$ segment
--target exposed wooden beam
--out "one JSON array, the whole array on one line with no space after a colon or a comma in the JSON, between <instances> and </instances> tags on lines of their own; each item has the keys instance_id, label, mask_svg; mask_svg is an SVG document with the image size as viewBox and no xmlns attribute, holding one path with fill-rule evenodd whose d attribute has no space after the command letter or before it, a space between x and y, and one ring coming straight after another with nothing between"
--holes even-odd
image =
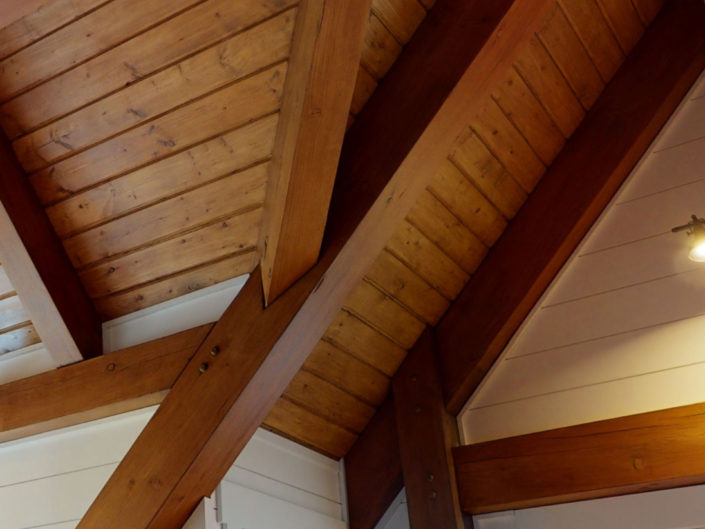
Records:
<instances>
[{"instance_id":1,"label":"exposed wooden beam","mask_svg":"<svg viewBox=\"0 0 705 529\"><path fill-rule=\"evenodd\" d=\"M462 506L468 512L477 513L542 505L696 484L705 483L705 403L626 417L456 448L454 452Z\"/></svg>"},{"instance_id":2,"label":"exposed wooden beam","mask_svg":"<svg viewBox=\"0 0 705 529\"><path fill-rule=\"evenodd\" d=\"M446 411L432 330L427 329L409 354L392 381L399 448L411 529L424 529L430 527L437 527L446 529L472 527L472 522L461 513L451 448L458 445L458 428L454 417Z\"/></svg>"},{"instance_id":3,"label":"exposed wooden beam","mask_svg":"<svg viewBox=\"0 0 705 529\"><path fill-rule=\"evenodd\" d=\"M263 223L260 239L265 300L271 302L315 264L318 258L338 163L360 60L364 31L369 14L371 0L348 2L337 0L305 0L299 3L289 68L270 171Z\"/></svg>"},{"instance_id":4,"label":"exposed wooden beam","mask_svg":"<svg viewBox=\"0 0 705 529\"><path fill-rule=\"evenodd\" d=\"M449 411L457 414L524 318L637 162L705 66L705 4L699 0L684 0L667 4L574 134L526 203L437 327L443 377Z\"/></svg>"},{"instance_id":5,"label":"exposed wooden beam","mask_svg":"<svg viewBox=\"0 0 705 529\"><path fill-rule=\"evenodd\" d=\"M61 365L67 364L102 354L102 332L101 321L91 301L85 291L63 247L19 163L6 136L0 132L0 240L0 259L17 293L28 312L37 331L50 354Z\"/></svg>"},{"instance_id":6,"label":"exposed wooden beam","mask_svg":"<svg viewBox=\"0 0 705 529\"><path fill-rule=\"evenodd\" d=\"M0 386L0 443L109 416L160 403L212 326L206 325L86 361Z\"/></svg>"},{"instance_id":7,"label":"exposed wooden beam","mask_svg":"<svg viewBox=\"0 0 705 529\"><path fill-rule=\"evenodd\" d=\"M486 2L478 0L464 3L465 16L454 22L453 34L463 39L443 45L466 58L460 62L431 54L410 43L407 50L352 129L351 147L344 146L339 178L344 193L337 191L339 210L330 216L325 248L317 265L264 310L262 304L263 292L259 273L254 274L208 337L78 526L82 529L97 528L166 529L181 526L200 499L210 494L278 399L404 217L427 186L435 170L467 123L465 117L478 110L479 103L512 64L521 42L530 37L532 25L540 20L544 1ZM443 43L448 28L428 28L425 35L437 35ZM382 107L385 114L364 117ZM210 354L217 345L219 354L212 358ZM433 49L441 43L431 41Z\"/></svg>"},{"instance_id":8,"label":"exposed wooden beam","mask_svg":"<svg viewBox=\"0 0 705 529\"><path fill-rule=\"evenodd\" d=\"M393 401L391 395L379 409L366 428L363 434L345 457L345 469L347 496L349 507L349 523L351 529L373 529L403 487L403 480Z\"/></svg>"},{"instance_id":9,"label":"exposed wooden beam","mask_svg":"<svg viewBox=\"0 0 705 529\"><path fill-rule=\"evenodd\" d=\"M694 0L668 7L625 64L566 147L547 175L494 249L436 330L443 347L439 351L446 387L446 402L450 412L457 413L471 391L482 378L498 353L498 341L492 350L476 345L480 339L485 344L510 323L518 325L520 320L512 309L524 314L530 309L529 300L538 298L542 289L530 281L539 273L529 267L540 256L535 248L547 248L562 242L573 248L580 238L580 230L569 230L566 223L571 215L577 215L580 208L587 219L596 217L618 185L617 181L606 182L615 170L617 180L626 176L705 65L702 48L702 4ZM351 449L356 461L368 458L390 462L391 471L377 476L363 466L346 461L346 472L360 482L375 483L375 487L349 497L351 529L372 529L390 504L380 501L379 490L392 490L384 496L393 498L400 489L401 472L398 454L390 446L389 440L396 436L396 424L392 415L379 413ZM542 262L548 261L555 273L559 267L553 254L542 256ZM604 142L606 131L620 131ZM513 293L518 284L524 288L522 295ZM528 305L512 307L507 299L517 303L522 302ZM488 338L483 325L495 330ZM569 254L568 248L562 248L563 259ZM527 280L526 260L530 260ZM550 280L541 276L545 285Z\"/></svg>"}]
</instances>

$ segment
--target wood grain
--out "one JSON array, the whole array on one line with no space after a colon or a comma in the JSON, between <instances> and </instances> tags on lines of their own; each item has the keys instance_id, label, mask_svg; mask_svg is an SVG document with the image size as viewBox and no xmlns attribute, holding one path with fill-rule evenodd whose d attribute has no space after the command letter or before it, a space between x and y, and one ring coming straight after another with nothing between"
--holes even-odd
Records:
<instances>
[{"instance_id":1,"label":"wood grain","mask_svg":"<svg viewBox=\"0 0 705 529\"><path fill-rule=\"evenodd\" d=\"M465 510L474 513L521 508L697 484L705 482L705 461L700 457L703 435L705 406L699 404L637 415L456 448L454 452L462 505Z\"/></svg>"},{"instance_id":2,"label":"wood grain","mask_svg":"<svg viewBox=\"0 0 705 529\"><path fill-rule=\"evenodd\" d=\"M365 21L369 12L370 0L341 3L329 0L304 0L299 7L288 76L283 97L280 120L272 156L259 246L262 250L262 266L266 301L271 302L315 264L318 257L353 94L354 84L359 67Z\"/></svg>"},{"instance_id":3,"label":"wood grain","mask_svg":"<svg viewBox=\"0 0 705 529\"><path fill-rule=\"evenodd\" d=\"M446 411L432 332L428 329L417 343L394 378L392 384L393 389L398 443L411 528L438 527L464 529L466 520L461 512L451 449L458 443L458 433L456 419ZM472 522L468 519L468 527L472 527Z\"/></svg>"},{"instance_id":4,"label":"wood grain","mask_svg":"<svg viewBox=\"0 0 705 529\"><path fill-rule=\"evenodd\" d=\"M234 5L228 0L208 0L109 51L73 68L69 71L42 84L0 107L0 123L12 140L45 124L154 73L214 44L225 37L235 34L295 5L295 0L241 0ZM73 90L79 84L82 90ZM58 99L54 94L63 94Z\"/></svg>"},{"instance_id":5,"label":"wood grain","mask_svg":"<svg viewBox=\"0 0 705 529\"><path fill-rule=\"evenodd\" d=\"M644 30L644 26L632 2L624 0L597 0L600 6L608 23L612 29L624 53L628 54L633 48L643 35Z\"/></svg>"},{"instance_id":6,"label":"wood grain","mask_svg":"<svg viewBox=\"0 0 705 529\"><path fill-rule=\"evenodd\" d=\"M705 36L697 27L705 21L705 5L696 1L671 4L641 41L551 168L535 192L489 255L459 298L438 326L439 345L442 351L442 366L449 409L457 412L495 359L523 318L637 161L705 66ZM604 141L604 130L621 130L609 143ZM594 157L596 145L600 145L601 157Z\"/></svg>"},{"instance_id":7,"label":"wood grain","mask_svg":"<svg viewBox=\"0 0 705 529\"><path fill-rule=\"evenodd\" d=\"M124 412L159 403L174 383L196 348L207 335L212 325L205 325L164 338L122 350L70 366L13 382L0 386L0 439L4 442Z\"/></svg>"}]
</instances>

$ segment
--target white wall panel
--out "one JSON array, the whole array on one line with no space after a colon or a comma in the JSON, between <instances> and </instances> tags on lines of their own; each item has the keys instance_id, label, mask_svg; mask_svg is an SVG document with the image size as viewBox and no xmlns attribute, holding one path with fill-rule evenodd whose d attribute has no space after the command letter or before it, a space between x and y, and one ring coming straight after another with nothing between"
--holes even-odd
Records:
<instances>
[{"instance_id":1,"label":"white wall panel","mask_svg":"<svg viewBox=\"0 0 705 529\"><path fill-rule=\"evenodd\" d=\"M464 441L476 442L705 401L705 270L705 265L687 260L688 242L685 233L671 234L671 227L686 223L692 213L705 217L705 76L701 79L655 142L656 150L650 149L526 320L466 406L461 418Z\"/></svg>"}]
</instances>

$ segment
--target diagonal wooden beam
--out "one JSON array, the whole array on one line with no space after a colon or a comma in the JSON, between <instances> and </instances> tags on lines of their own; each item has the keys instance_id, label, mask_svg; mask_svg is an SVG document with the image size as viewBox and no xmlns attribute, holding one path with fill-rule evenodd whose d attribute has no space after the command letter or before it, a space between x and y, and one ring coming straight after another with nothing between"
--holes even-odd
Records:
<instances>
[{"instance_id":1,"label":"diagonal wooden beam","mask_svg":"<svg viewBox=\"0 0 705 529\"><path fill-rule=\"evenodd\" d=\"M339 211L332 211L327 229L325 249L317 265L265 309L262 305L263 292L259 273L254 274L195 355L159 409L79 524L80 529L97 528L165 529L181 526L200 499L212 492L308 356L360 280L428 184L434 172L466 125L465 117L478 110L482 96L498 83L513 60L522 41L530 37L532 24L541 18L542 11L534 0L490 2L477 1L461 3L469 13L452 34L459 35L464 64L451 60L438 62L418 45L411 44L352 130L350 147L344 146L339 176L341 187L337 192ZM444 41L445 28L429 28L424 34ZM382 107L386 115L364 117ZM427 73L420 80L418 71Z\"/></svg>"},{"instance_id":2,"label":"diagonal wooden beam","mask_svg":"<svg viewBox=\"0 0 705 529\"><path fill-rule=\"evenodd\" d=\"M699 404L625 417L456 448L454 453L462 505L467 512L477 513L513 509L705 483L705 404Z\"/></svg>"},{"instance_id":3,"label":"diagonal wooden beam","mask_svg":"<svg viewBox=\"0 0 705 529\"><path fill-rule=\"evenodd\" d=\"M61 365L67 364L102 354L102 332L101 321L90 299L86 293L63 247L19 163L6 136L0 132L0 236L0 260L5 268L12 284L28 312L37 331L52 357Z\"/></svg>"},{"instance_id":4,"label":"diagonal wooden beam","mask_svg":"<svg viewBox=\"0 0 705 529\"><path fill-rule=\"evenodd\" d=\"M271 302L315 264L318 258L338 163L360 60L365 25L369 16L371 0L348 2L337 0L303 0L299 5L285 90L269 176L260 241L265 299L267 303Z\"/></svg>"},{"instance_id":5,"label":"diagonal wooden beam","mask_svg":"<svg viewBox=\"0 0 705 529\"><path fill-rule=\"evenodd\" d=\"M213 325L205 325L184 332L118 351L56 370L51 371L0 386L0 443L109 416L160 403Z\"/></svg>"},{"instance_id":6,"label":"diagonal wooden beam","mask_svg":"<svg viewBox=\"0 0 705 529\"><path fill-rule=\"evenodd\" d=\"M697 0L670 3L629 57L518 215L436 329L440 359L443 370L447 408L455 415L498 354L500 345L540 293L642 154L705 66L704 34L701 30L705 15L705 7ZM389 461L390 469L400 469L399 454L390 449L389 439L396 436L396 424L392 415L380 415L373 418L374 430L365 430L351 450L356 459L346 461L346 473L360 483L376 483L367 493L348 497L351 529L372 529L388 506L379 495L379 491L387 491L386 497L394 497L400 489L400 471L377 475L371 470L357 465L356 461L372 459ZM372 505L378 512L369 512Z\"/></svg>"},{"instance_id":7,"label":"diagonal wooden beam","mask_svg":"<svg viewBox=\"0 0 705 529\"><path fill-rule=\"evenodd\" d=\"M642 155L705 67L705 4L698 0L667 2L662 12L643 37L548 171L535 191L482 264L454 304L437 326L443 378L449 410L456 415L489 369L514 332Z\"/></svg>"}]
</instances>

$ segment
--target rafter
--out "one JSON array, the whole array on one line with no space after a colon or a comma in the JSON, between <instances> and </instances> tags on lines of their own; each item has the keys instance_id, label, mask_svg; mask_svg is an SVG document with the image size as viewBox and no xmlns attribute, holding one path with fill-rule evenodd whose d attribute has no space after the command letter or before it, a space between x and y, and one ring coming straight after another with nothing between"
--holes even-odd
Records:
<instances>
[{"instance_id":1,"label":"rafter","mask_svg":"<svg viewBox=\"0 0 705 529\"><path fill-rule=\"evenodd\" d=\"M270 303L317 262L328 210L360 60L365 24L369 14L371 0L358 0L354 2L342 2L335 0L304 0L299 4L288 74L270 171L263 225L260 240L265 299Z\"/></svg>"},{"instance_id":2,"label":"rafter","mask_svg":"<svg viewBox=\"0 0 705 529\"><path fill-rule=\"evenodd\" d=\"M454 450L462 506L467 512L477 513L513 509L705 483L705 459L702 455L705 449L705 405L699 404L642 414L461 447Z\"/></svg>"},{"instance_id":3,"label":"rafter","mask_svg":"<svg viewBox=\"0 0 705 529\"><path fill-rule=\"evenodd\" d=\"M59 369L16 381L0 386L0 443L109 416L160 403L212 326L205 325L184 332L125 349Z\"/></svg>"},{"instance_id":4,"label":"rafter","mask_svg":"<svg viewBox=\"0 0 705 529\"><path fill-rule=\"evenodd\" d=\"M344 146L333 209L327 229L325 249L318 264L266 309L262 307L262 288L258 274L254 274L195 355L159 409L82 520L79 528L169 528L181 525L201 498L211 493L310 353L346 300L422 192L465 125L465 117L478 110L480 94L487 94L514 59L521 42L529 37L533 21L541 18L542 11L535 1L488 3L479 0L465 4L466 16L452 21L455 29L448 33L431 25L420 29L421 40L414 39L351 131L350 141ZM455 50L461 46L463 60L439 61L422 46L433 35L441 36L434 48ZM410 78L418 81L417 71L425 71L424 82L407 83ZM462 35L461 42L449 37Z\"/></svg>"},{"instance_id":5,"label":"rafter","mask_svg":"<svg viewBox=\"0 0 705 529\"><path fill-rule=\"evenodd\" d=\"M0 133L0 253L0 259L17 293L28 312L37 331L52 357L61 365L100 355L102 351L102 334L101 321L91 301L85 291L63 247L19 163L6 136Z\"/></svg>"},{"instance_id":6,"label":"rafter","mask_svg":"<svg viewBox=\"0 0 705 529\"><path fill-rule=\"evenodd\" d=\"M705 17L705 6L697 0L670 3L650 29L569 142L508 229L436 329L448 410L455 415L484 375L501 348L526 313L651 142L705 66L705 36L701 30ZM346 473L360 483L376 482L375 488L366 492L358 485L359 494L349 496L351 529L372 529L387 508L383 498L394 497L401 487L399 454L390 449L397 427L392 414L378 414L350 451L356 458L346 461ZM388 461L394 471L378 475L356 462L367 459ZM620 131L607 142L603 139L611 131Z\"/></svg>"}]
</instances>

